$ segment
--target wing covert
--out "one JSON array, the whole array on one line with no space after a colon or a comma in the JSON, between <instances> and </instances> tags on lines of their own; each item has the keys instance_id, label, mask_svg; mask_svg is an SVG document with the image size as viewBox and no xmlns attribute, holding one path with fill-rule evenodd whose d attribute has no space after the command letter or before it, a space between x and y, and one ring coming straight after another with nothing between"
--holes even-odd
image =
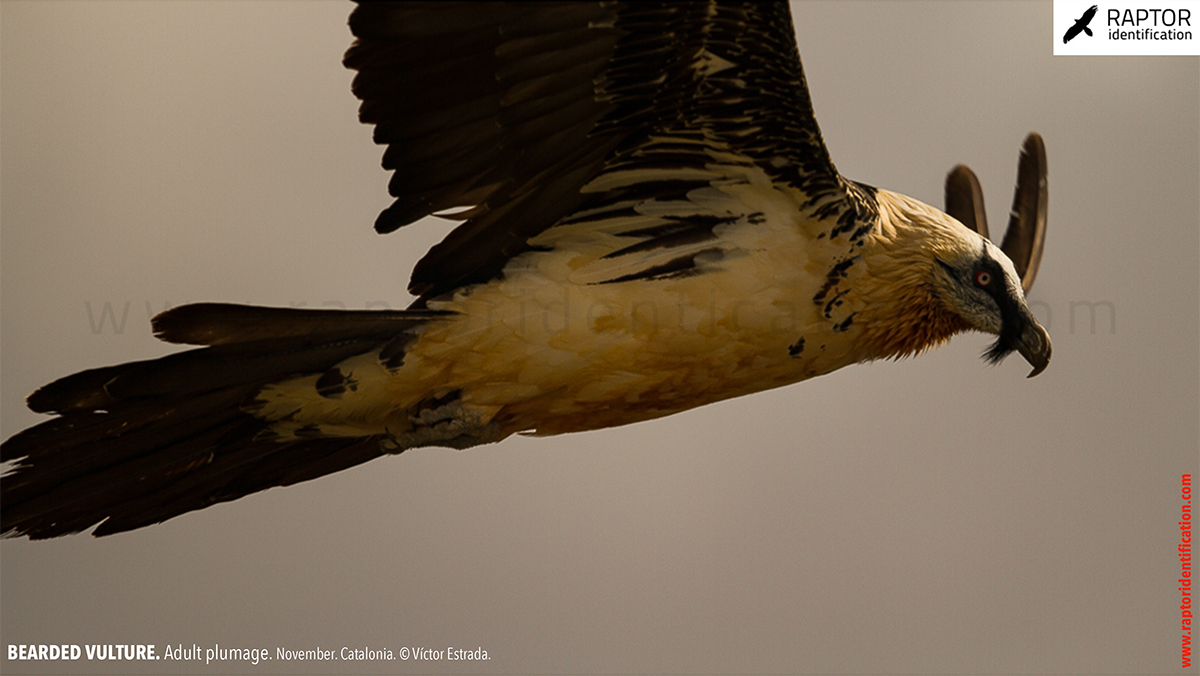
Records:
<instances>
[{"instance_id":1,"label":"wing covert","mask_svg":"<svg viewBox=\"0 0 1200 676\"><path fill-rule=\"evenodd\" d=\"M351 15L350 26L357 40L346 55L345 65L358 71L352 89L361 100L360 121L375 125L375 142L387 145L382 166L394 171L388 190L397 200L378 217L376 230L387 233L430 214L467 209L452 216L466 221L428 252L414 270L409 290L425 299L498 275L508 260L535 247L528 241L569 215L637 194L687 192L687 171L670 180L673 171L704 168L716 152L763 169L772 180L800 189L823 218L856 209L845 193L855 190L835 172L812 113L787 3L698 2L694 3L503 3L410 2L360 4ZM625 171L639 180L615 181L613 189L597 190L598 176Z\"/></svg>"}]
</instances>

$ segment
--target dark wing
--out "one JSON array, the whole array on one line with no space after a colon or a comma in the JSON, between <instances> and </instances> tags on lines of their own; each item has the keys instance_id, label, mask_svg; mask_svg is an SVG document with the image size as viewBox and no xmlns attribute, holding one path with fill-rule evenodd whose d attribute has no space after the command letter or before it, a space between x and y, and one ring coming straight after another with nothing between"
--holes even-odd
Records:
<instances>
[{"instance_id":1,"label":"dark wing","mask_svg":"<svg viewBox=\"0 0 1200 676\"><path fill-rule=\"evenodd\" d=\"M1028 293L1036 278L1043 252L1047 224L1048 192L1046 151L1042 137L1035 132L1028 135L1024 141L1019 161L1018 174L1009 223L1001 248L1012 261L1022 281L1023 290ZM966 165L957 165L947 176L945 184L945 211L969 228L990 239L981 186L974 172Z\"/></svg>"},{"instance_id":2,"label":"dark wing","mask_svg":"<svg viewBox=\"0 0 1200 676\"><path fill-rule=\"evenodd\" d=\"M1013 262L1026 292L1030 290L1035 280L1043 253L1047 220L1048 200L1047 163L1044 141L1038 133L1030 133L1025 140L1019 160L1017 185L1014 194L1009 223L1001 247Z\"/></svg>"},{"instance_id":3,"label":"dark wing","mask_svg":"<svg viewBox=\"0 0 1200 676\"><path fill-rule=\"evenodd\" d=\"M837 175L814 121L787 2L641 3L511 3L406 2L360 4L351 15L350 27L357 40L345 56L345 65L358 71L352 88L361 101L360 120L375 125L375 142L387 145L382 166L395 172L388 187L397 200L378 217L376 230L387 233L428 215L460 208L465 222L429 251L414 270L409 289L425 299L496 276L510 258L533 248L527 241L596 198L580 189L607 171L705 166L714 150L734 153L767 170L772 179L793 185L827 210L821 216L842 215L845 194L848 184ZM620 190L651 196L681 188L662 181L621 186Z\"/></svg>"},{"instance_id":4,"label":"dark wing","mask_svg":"<svg viewBox=\"0 0 1200 676\"><path fill-rule=\"evenodd\" d=\"M965 165L959 164L948 175L945 182L945 211L966 226L986 238L990 238L984 207L982 189L977 177L971 169Z\"/></svg>"}]
</instances>

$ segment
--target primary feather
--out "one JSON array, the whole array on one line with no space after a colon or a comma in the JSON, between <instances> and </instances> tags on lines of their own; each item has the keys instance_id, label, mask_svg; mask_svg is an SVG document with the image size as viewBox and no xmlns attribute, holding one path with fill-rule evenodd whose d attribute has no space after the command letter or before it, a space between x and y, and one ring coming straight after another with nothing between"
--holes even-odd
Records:
<instances>
[{"instance_id":1,"label":"primary feather","mask_svg":"<svg viewBox=\"0 0 1200 676\"><path fill-rule=\"evenodd\" d=\"M1049 339L1028 311L1015 269L1001 251L942 212L901 195L850 182L835 171L813 117L786 3L363 3L350 17L357 40L346 55L364 122L374 124L396 200L375 223L385 233L430 214L456 210L462 223L416 265L410 289L419 296L409 310L384 312L290 310L211 304L178 307L154 319L159 338L203 347L162 358L86 371L47 385L29 397L30 408L58 416L12 437L1 448L15 469L2 480L4 533L48 538L98 526L96 536L136 528L266 488L303 481L409 448L432 445L463 448L525 433L547 435L627 424L814 377L857 362L915 354L969 328L998 334L994 357L1018 350L1040 370L1050 358Z\"/></svg>"}]
</instances>

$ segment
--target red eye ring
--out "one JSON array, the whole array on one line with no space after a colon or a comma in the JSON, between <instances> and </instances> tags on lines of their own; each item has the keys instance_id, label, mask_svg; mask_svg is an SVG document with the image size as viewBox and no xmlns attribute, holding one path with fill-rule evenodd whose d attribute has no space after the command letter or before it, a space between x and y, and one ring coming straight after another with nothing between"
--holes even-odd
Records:
<instances>
[{"instance_id":1,"label":"red eye ring","mask_svg":"<svg viewBox=\"0 0 1200 676\"><path fill-rule=\"evenodd\" d=\"M984 287L990 285L992 277L990 272L983 270L977 270L974 276L974 279L977 286Z\"/></svg>"}]
</instances>

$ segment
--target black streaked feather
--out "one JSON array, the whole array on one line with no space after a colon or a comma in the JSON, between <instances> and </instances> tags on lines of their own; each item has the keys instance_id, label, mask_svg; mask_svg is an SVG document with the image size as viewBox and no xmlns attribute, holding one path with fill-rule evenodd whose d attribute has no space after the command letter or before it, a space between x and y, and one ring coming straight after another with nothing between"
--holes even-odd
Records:
<instances>
[{"instance_id":1,"label":"black streaked feather","mask_svg":"<svg viewBox=\"0 0 1200 676\"><path fill-rule=\"evenodd\" d=\"M658 265L651 266L633 273L596 283L601 284L606 284L640 280L657 280L675 278L698 273L702 270L697 266L697 257L709 257L718 259L725 254L722 249L714 247L690 254L677 257Z\"/></svg>"}]
</instances>

